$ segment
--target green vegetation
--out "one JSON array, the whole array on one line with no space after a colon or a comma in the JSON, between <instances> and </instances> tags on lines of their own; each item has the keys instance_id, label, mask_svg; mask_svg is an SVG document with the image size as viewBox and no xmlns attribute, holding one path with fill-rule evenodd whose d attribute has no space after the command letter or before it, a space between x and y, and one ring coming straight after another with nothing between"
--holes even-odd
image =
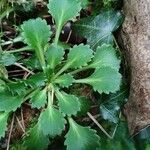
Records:
<instances>
[{"instance_id":1,"label":"green vegetation","mask_svg":"<svg viewBox=\"0 0 150 150\"><path fill-rule=\"evenodd\" d=\"M85 11L87 7L93 4L91 1L85 0L81 1L77 0L50 0L44 9L47 9L52 18L51 19L55 28L54 32L52 25L48 25L47 20L38 16L33 18L25 19L23 23L16 23L18 36L12 39L6 40L3 34L3 26L1 29L0 66L0 139L5 138L5 133L9 131L8 125L12 116L22 108L26 109L25 104L29 105L35 114L32 119L27 125L28 129L23 128L24 136L21 140L14 141L10 148L13 150L19 149L24 150L38 150L53 149L57 149L78 150L94 150L99 149L118 150L135 149L134 143L127 137L127 127L121 112L121 108L125 103L128 96L128 88L121 73L123 69L120 67L121 61L121 57L118 46L115 39L114 33L123 23L124 17L121 12L112 8L116 3L116 1L106 0L100 3L96 2L95 8L99 7L101 11L96 10L90 13L92 15L85 18L79 18L80 14ZM64 27L70 21L73 32L82 38L88 41L72 44L67 42L65 43L60 39L61 33ZM93 110L92 107L93 103L87 93L81 91L86 87L94 93L96 109L94 111L101 116L96 120L92 114ZM17 12L18 8L18 4L26 8L25 11L29 9L24 4L18 3L13 6L7 3L10 9L5 15L1 14L1 21L10 13L11 18L11 11ZM9 72L14 66L22 69L26 72L23 76L11 77ZM11 49L7 50L7 45L16 45L21 42L19 49ZM97 126L92 127L90 123L82 121L88 116ZM60 149L55 142L60 137L63 144ZM30 7L31 12L33 7ZM24 125L21 122L21 127ZM105 130L108 130L111 134ZM149 145L146 148L148 149Z\"/></svg>"}]
</instances>

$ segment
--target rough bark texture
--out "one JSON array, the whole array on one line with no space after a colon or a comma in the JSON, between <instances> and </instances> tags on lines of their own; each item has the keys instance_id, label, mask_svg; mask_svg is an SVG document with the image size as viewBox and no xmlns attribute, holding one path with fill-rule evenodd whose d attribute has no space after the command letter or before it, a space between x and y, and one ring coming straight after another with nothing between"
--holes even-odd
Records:
<instances>
[{"instance_id":1,"label":"rough bark texture","mask_svg":"<svg viewBox=\"0 0 150 150\"><path fill-rule=\"evenodd\" d=\"M132 135L138 132L145 127L150 125L150 0L124 0L124 6L123 10L126 18L121 31L120 42L123 47L129 67L130 65L131 77L130 96L125 110L129 128L130 134Z\"/></svg>"}]
</instances>

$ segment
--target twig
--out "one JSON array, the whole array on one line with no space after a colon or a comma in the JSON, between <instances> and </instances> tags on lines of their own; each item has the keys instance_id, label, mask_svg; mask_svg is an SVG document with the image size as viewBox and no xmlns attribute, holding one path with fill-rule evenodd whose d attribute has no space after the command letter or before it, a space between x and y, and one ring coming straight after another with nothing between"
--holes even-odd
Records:
<instances>
[{"instance_id":1,"label":"twig","mask_svg":"<svg viewBox=\"0 0 150 150\"><path fill-rule=\"evenodd\" d=\"M16 73L24 71L22 70L15 70L11 71L8 71L8 73Z\"/></svg>"},{"instance_id":2,"label":"twig","mask_svg":"<svg viewBox=\"0 0 150 150\"><path fill-rule=\"evenodd\" d=\"M16 117L18 124L19 125L23 132L24 134L25 132L25 131L22 124L18 118L17 115Z\"/></svg>"},{"instance_id":3,"label":"twig","mask_svg":"<svg viewBox=\"0 0 150 150\"><path fill-rule=\"evenodd\" d=\"M113 132L112 136L111 136L113 140L114 137L119 124L116 124L116 125Z\"/></svg>"},{"instance_id":4,"label":"twig","mask_svg":"<svg viewBox=\"0 0 150 150\"><path fill-rule=\"evenodd\" d=\"M5 150L9 150L10 142L12 132L14 124L14 118L15 114L13 114L12 120L10 128L10 130L7 143L7 149Z\"/></svg>"},{"instance_id":5,"label":"twig","mask_svg":"<svg viewBox=\"0 0 150 150\"><path fill-rule=\"evenodd\" d=\"M87 115L92 119L90 120L94 120L93 121L102 131L108 138L113 139L114 137L119 124L116 124L116 125L112 134L113 135L108 134L107 132L99 123L94 117L93 115L92 117L92 114L88 112ZM120 111L119 118L121 117L121 113Z\"/></svg>"},{"instance_id":6,"label":"twig","mask_svg":"<svg viewBox=\"0 0 150 150\"><path fill-rule=\"evenodd\" d=\"M29 71L28 73L24 75L23 79L27 79L30 74Z\"/></svg>"},{"instance_id":7,"label":"twig","mask_svg":"<svg viewBox=\"0 0 150 150\"><path fill-rule=\"evenodd\" d=\"M25 125L24 121L23 110L21 106L21 116L22 124L25 131Z\"/></svg>"},{"instance_id":8,"label":"twig","mask_svg":"<svg viewBox=\"0 0 150 150\"><path fill-rule=\"evenodd\" d=\"M19 73L17 74L11 74L10 77L14 77L23 76L25 74L23 73Z\"/></svg>"},{"instance_id":9,"label":"twig","mask_svg":"<svg viewBox=\"0 0 150 150\"><path fill-rule=\"evenodd\" d=\"M18 63L13 64L16 65L16 66L21 68L27 72L33 75L35 73L31 71L25 67Z\"/></svg>"},{"instance_id":10,"label":"twig","mask_svg":"<svg viewBox=\"0 0 150 150\"><path fill-rule=\"evenodd\" d=\"M72 29L69 33L68 37L66 41L66 43L68 43L70 39L72 33Z\"/></svg>"},{"instance_id":11,"label":"twig","mask_svg":"<svg viewBox=\"0 0 150 150\"><path fill-rule=\"evenodd\" d=\"M85 118L84 117L82 121L90 121L92 119L88 117ZM100 117L99 113L98 115L95 115L92 117L96 118Z\"/></svg>"},{"instance_id":12,"label":"twig","mask_svg":"<svg viewBox=\"0 0 150 150\"><path fill-rule=\"evenodd\" d=\"M120 48L114 35L113 38L113 39L115 43L116 47L118 50L121 56L122 54Z\"/></svg>"},{"instance_id":13,"label":"twig","mask_svg":"<svg viewBox=\"0 0 150 150\"><path fill-rule=\"evenodd\" d=\"M98 122L88 111L87 114L93 121L103 132L108 138L112 139L112 138L107 132Z\"/></svg>"},{"instance_id":14,"label":"twig","mask_svg":"<svg viewBox=\"0 0 150 150\"><path fill-rule=\"evenodd\" d=\"M114 131L112 135L112 138L114 138L115 134L119 124L116 124ZM121 111L119 114L119 120L121 117Z\"/></svg>"},{"instance_id":15,"label":"twig","mask_svg":"<svg viewBox=\"0 0 150 150\"><path fill-rule=\"evenodd\" d=\"M7 53L14 53L27 51L31 51L32 49L29 47L24 47L24 48L14 50L10 50L8 52L8 50L4 52Z\"/></svg>"}]
</instances>

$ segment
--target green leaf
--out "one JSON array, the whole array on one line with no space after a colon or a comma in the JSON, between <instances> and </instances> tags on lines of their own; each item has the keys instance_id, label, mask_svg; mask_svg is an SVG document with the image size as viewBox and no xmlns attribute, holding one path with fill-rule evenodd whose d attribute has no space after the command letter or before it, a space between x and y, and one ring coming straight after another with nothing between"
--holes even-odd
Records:
<instances>
[{"instance_id":1,"label":"green leaf","mask_svg":"<svg viewBox=\"0 0 150 150\"><path fill-rule=\"evenodd\" d=\"M87 97L79 97L79 101L81 105L80 108L80 110L77 114L77 116L82 117L80 116L85 116L88 114L86 113L90 111L91 104L91 100L86 98Z\"/></svg>"},{"instance_id":2,"label":"green leaf","mask_svg":"<svg viewBox=\"0 0 150 150\"><path fill-rule=\"evenodd\" d=\"M7 83L8 89L8 90L14 94L21 95L26 93L27 92L27 88L24 83L20 82L14 82L12 83Z\"/></svg>"},{"instance_id":3,"label":"green leaf","mask_svg":"<svg viewBox=\"0 0 150 150\"><path fill-rule=\"evenodd\" d=\"M22 80L23 83L27 86L31 86L33 88L40 87L45 85L46 78L44 74L45 73L38 73L36 74L35 74L31 76L27 79L26 80Z\"/></svg>"},{"instance_id":4,"label":"green leaf","mask_svg":"<svg viewBox=\"0 0 150 150\"><path fill-rule=\"evenodd\" d=\"M5 132L7 129L7 122L9 115L8 113L0 113L0 139L5 136Z\"/></svg>"},{"instance_id":5,"label":"green leaf","mask_svg":"<svg viewBox=\"0 0 150 150\"><path fill-rule=\"evenodd\" d=\"M76 115L77 113L80 109L80 103L78 99L78 98L73 95L66 94L65 92L61 92L57 91L56 94L56 96L58 100L58 104L60 108L61 112L62 112L70 116L71 115Z\"/></svg>"},{"instance_id":6,"label":"green leaf","mask_svg":"<svg viewBox=\"0 0 150 150\"><path fill-rule=\"evenodd\" d=\"M106 9L111 9L111 8L115 9L119 7L119 9L122 5L122 0L103 0L103 7Z\"/></svg>"},{"instance_id":7,"label":"green leaf","mask_svg":"<svg viewBox=\"0 0 150 150\"><path fill-rule=\"evenodd\" d=\"M119 70L120 66L120 60L117 58L116 51L113 47L113 46L105 44L104 44L100 47L98 47L94 56L92 64L90 66L94 68L107 67L105 66L113 68L117 70Z\"/></svg>"},{"instance_id":8,"label":"green leaf","mask_svg":"<svg viewBox=\"0 0 150 150\"><path fill-rule=\"evenodd\" d=\"M72 48L71 48L67 58L66 63L57 73L54 78L56 78L69 68L81 68L82 66L86 66L88 62L90 62L93 57L93 51L91 50L89 45L85 45L81 44L80 45L76 45Z\"/></svg>"},{"instance_id":9,"label":"green leaf","mask_svg":"<svg viewBox=\"0 0 150 150\"><path fill-rule=\"evenodd\" d=\"M137 139L136 143L137 142L138 142L139 140L144 141L146 142L139 143L139 147L145 146L143 145L146 144L148 142L150 142L149 139L150 141L150 126L146 126L146 127L141 130L140 130L139 134L135 136Z\"/></svg>"},{"instance_id":10,"label":"green leaf","mask_svg":"<svg viewBox=\"0 0 150 150\"><path fill-rule=\"evenodd\" d=\"M70 126L69 130L65 137L66 137L65 144L67 146L67 150L93 150L91 149L96 150L99 146L99 138L96 134L96 131L92 129L91 129L88 127L83 127L79 125L74 121L70 118L69 120Z\"/></svg>"},{"instance_id":11,"label":"green leaf","mask_svg":"<svg viewBox=\"0 0 150 150\"><path fill-rule=\"evenodd\" d=\"M13 64L17 61L15 56L12 54L7 53L3 53L0 59L0 63L4 65L5 66L9 66Z\"/></svg>"},{"instance_id":12,"label":"green leaf","mask_svg":"<svg viewBox=\"0 0 150 150\"><path fill-rule=\"evenodd\" d=\"M81 44L77 46L76 44L72 49L71 47L70 51L68 55L68 58L66 63L69 67L70 68L78 68L84 66L86 66L88 62L90 62L93 57L93 51L91 50L89 45L85 45Z\"/></svg>"},{"instance_id":13,"label":"green leaf","mask_svg":"<svg viewBox=\"0 0 150 150\"><path fill-rule=\"evenodd\" d=\"M64 49L68 49L72 46L71 45L67 43L62 41L58 41L58 45L62 48Z\"/></svg>"},{"instance_id":14,"label":"green leaf","mask_svg":"<svg viewBox=\"0 0 150 150\"><path fill-rule=\"evenodd\" d=\"M60 135L65 126L65 120L61 112L58 112L60 111L52 107L51 107L49 108L48 108L40 114L39 121L38 123L41 130L43 131L44 135L49 135L53 137L53 136Z\"/></svg>"},{"instance_id":15,"label":"green leaf","mask_svg":"<svg viewBox=\"0 0 150 150\"><path fill-rule=\"evenodd\" d=\"M90 3L89 0L77 0L82 3L81 4L81 5L83 9L86 9Z\"/></svg>"},{"instance_id":16,"label":"green leaf","mask_svg":"<svg viewBox=\"0 0 150 150\"><path fill-rule=\"evenodd\" d=\"M46 67L44 55L44 48L47 43L48 42L50 37L52 33L50 30L50 26L47 25L46 21L41 19L42 18L39 18L35 19L31 19L27 21L25 21L21 27L23 32L22 35L25 40L25 41L31 48L35 49L36 54L40 62L43 69L47 68Z\"/></svg>"},{"instance_id":17,"label":"green leaf","mask_svg":"<svg viewBox=\"0 0 150 150\"><path fill-rule=\"evenodd\" d=\"M34 91L31 97L30 103L31 103L32 108L36 108L41 109L39 108L44 107L47 101L47 90L45 89L42 90L38 89L35 91Z\"/></svg>"},{"instance_id":18,"label":"green leaf","mask_svg":"<svg viewBox=\"0 0 150 150\"><path fill-rule=\"evenodd\" d=\"M79 13L81 9L80 3L75 0L72 1L68 0L49 0L49 2L48 6L49 12L52 16L54 19L56 23L57 28L60 28L58 27L63 28L61 27L67 23L67 21L68 21L72 19L78 15L79 15Z\"/></svg>"},{"instance_id":19,"label":"green leaf","mask_svg":"<svg viewBox=\"0 0 150 150\"><path fill-rule=\"evenodd\" d=\"M24 101L24 96L23 95L19 96L20 95L14 96L10 93L8 92L3 92L1 93L0 94L0 111L7 111L5 112L15 111L18 107L22 106L21 105Z\"/></svg>"},{"instance_id":20,"label":"green leaf","mask_svg":"<svg viewBox=\"0 0 150 150\"><path fill-rule=\"evenodd\" d=\"M0 64L0 77L3 78L8 79L8 73L4 65Z\"/></svg>"},{"instance_id":21,"label":"green leaf","mask_svg":"<svg viewBox=\"0 0 150 150\"><path fill-rule=\"evenodd\" d=\"M38 70L36 69L41 70L42 69L39 61L35 55L36 54L32 54L32 56L26 59L23 59L22 62L28 69L33 70Z\"/></svg>"},{"instance_id":22,"label":"green leaf","mask_svg":"<svg viewBox=\"0 0 150 150\"><path fill-rule=\"evenodd\" d=\"M68 74L64 74L56 78L54 82L60 84L60 86L64 87L68 87L68 86L72 85L74 79L72 75Z\"/></svg>"},{"instance_id":23,"label":"green leaf","mask_svg":"<svg viewBox=\"0 0 150 150\"><path fill-rule=\"evenodd\" d=\"M127 85L123 84L120 86L120 90L115 93L112 93L108 95L104 94L101 95L101 100L103 101L100 105L100 111L101 115L104 119L114 123L118 123L119 119L119 112L120 108L124 105L127 100L129 94L128 93L128 89Z\"/></svg>"},{"instance_id":24,"label":"green leaf","mask_svg":"<svg viewBox=\"0 0 150 150\"><path fill-rule=\"evenodd\" d=\"M100 111L102 116L105 120L109 120L110 122L117 123L119 120L118 116L118 112L120 109L120 108L117 103L118 102L110 101L108 105L105 105L101 104L100 107Z\"/></svg>"},{"instance_id":25,"label":"green leaf","mask_svg":"<svg viewBox=\"0 0 150 150\"><path fill-rule=\"evenodd\" d=\"M62 48L54 44L52 44L48 49L46 53L47 62L48 68L54 69L59 63L61 63L62 58L63 60L64 50Z\"/></svg>"},{"instance_id":26,"label":"green leaf","mask_svg":"<svg viewBox=\"0 0 150 150\"><path fill-rule=\"evenodd\" d=\"M41 47L44 51L44 48L48 41L52 33L50 30L50 26L47 25L46 21L41 19L42 18L39 18L35 19L31 19L27 21L25 21L21 27L23 32L22 35L24 38L26 43L30 46L37 51L37 49L41 49Z\"/></svg>"},{"instance_id":27,"label":"green leaf","mask_svg":"<svg viewBox=\"0 0 150 150\"><path fill-rule=\"evenodd\" d=\"M110 92L114 93L115 92L118 90L119 90L121 79L121 74L115 70L109 67L102 67L104 68L100 68L95 71L90 77L84 79L80 79L75 81L77 83L82 83L91 84L89 85L93 86L94 90L100 92L98 93L102 93L103 92L108 94Z\"/></svg>"},{"instance_id":28,"label":"green leaf","mask_svg":"<svg viewBox=\"0 0 150 150\"><path fill-rule=\"evenodd\" d=\"M49 142L49 138L43 134L43 132L39 129L38 125L35 125L32 129L31 127L28 133L29 135L25 137L23 145L25 146L26 150L34 150L38 148L38 150L43 150L47 149Z\"/></svg>"},{"instance_id":29,"label":"green leaf","mask_svg":"<svg viewBox=\"0 0 150 150\"><path fill-rule=\"evenodd\" d=\"M129 139L128 129L127 131L127 126L124 122L120 122L116 131L115 135L113 139L109 139L105 137L102 137L101 140L100 148L98 149L105 150L136 150L134 143L134 142L130 137ZM138 146L139 148L139 145Z\"/></svg>"},{"instance_id":30,"label":"green leaf","mask_svg":"<svg viewBox=\"0 0 150 150\"><path fill-rule=\"evenodd\" d=\"M0 92L2 92L6 90L6 83L2 80L0 78Z\"/></svg>"},{"instance_id":31,"label":"green leaf","mask_svg":"<svg viewBox=\"0 0 150 150\"><path fill-rule=\"evenodd\" d=\"M148 144L147 143L146 148L145 150L150 150L150 144Z\"/></svg>"},{"instance_id":32,"label":"green leaf","mask_svg":"<svg viewBox=\"0 0 150 150\"><path fill-rule=\"evenodd\" d=\"M21 142L17 141L16 142L10 145L10 150L27 150L23 145Z\"/></svg>"},{"instance_id":33,"label":"green leaf","mask_svg":"<svg viewBox=\"0 0 150 150\"><path fill-rule=\"evenodd\" d=\"M76 32L79 35L86 38L87 39L87 43L90 44L91 47L95 49L99 46L100 46L104 43L107 43L112 44L113 42L113 37L112 33L121 25L123 21L123 17L121 13L118 11L108 10L110 11L105 11L98 15L99 16L94 17L90 17L82 19L76 23L74 24L73 28Z\"/></svg>"}]
</instances>

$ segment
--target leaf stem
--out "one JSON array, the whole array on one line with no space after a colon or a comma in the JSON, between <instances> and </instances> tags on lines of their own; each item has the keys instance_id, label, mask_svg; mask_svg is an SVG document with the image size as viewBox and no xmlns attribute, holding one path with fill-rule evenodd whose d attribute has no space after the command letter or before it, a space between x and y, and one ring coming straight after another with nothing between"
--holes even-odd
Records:
<instances>
[{"instance_id":1,"label":"leaf stem","mask_svg":"<svg viewBox=\"0 0 150 150\"><path fill-rule=\"evenodd\" d=\"M62 21L63 15L63 11L62 12L57 26L57 22L56 25L57 28L56 31L55 39L54 42L56 46L58 43L59 38L62 28Z\"/></svg>"},{"instance_id":2,"label":"leaf stem","mask_svg":"<svg viewBox=\"0 0 150 150\"><path fill-rule=\"evenodd\" d=\"M43 52L42 48L38 48L38 53L36 50L37 55L41 65L44 72L45 74L46 72L46 64Z\"/></svg>"},{"instance_id":3,"label":"leaf stem","mask_svg":"<svg viewBox=\"0 0 150 150\"><path fill-rule=\"evenodd\" d=\"M54 99L54 89L51 85L51 91L52 92L48 91L48 106L49 108L52 107Z\"/></svg>"},{"instance_id":4,"label":"leaf stem","mask_svg":"<svg viewBox=\"0 0 150 150\"><path fill-rule=\"evenodd\" d=\"M29 90L29 92L27 92L26 97L25 95L23 102L24 100L24 102L30 98L31 98L32 95L35 90Z\"/></svg>"},{"instance_id":5,"label":"leaf stem","mask_svg":"<svg viewBox=\"0 0 150 150\"><path fill-rule=\"evenodd\" d=\"M69 124L73 126L74 124L74 120L70 117L68 115L67 119L68 117Z\"/></svg>"},{"instance_id":6,"label":"leaf stem","mask_svg":"<svg viewBox=\"0 0 150 150\"><path fill-rule=\"evenodd\" d=\"M88 69L92 67L89 66L85 66L87 67L80 68L71 72L68 72L72 75L73 75L77 73Z\"/></svg>"},{"instance_id":7,"label":"leaf stem","mask_svg":"<svg viewBox=\"0 0 150 150\"><path fill-rule=\"evenodd\" d=\"M86 78L84 79L80 79L74 80L74 83L88 83L89 81L90 80Z\"/></svg>"},{"instance_id":8,"label":"leaf stem","mask_svg":"<svg viewBox=\"0 0 150 150\"><path fill-rule=\"evenodd\" d=\"M56 46L57 45L59 40L59 38L61 31L61 25L62 24L58 25L56 32L55 38L54 42Z\"/></svg>"},{"instance_id":9,"label":"leaf stem","mask_svg":"<svg viewBox=\"0 0 150 150\"><path fill-rule=\"evenodd\" d=\"M54 77L54 79L55 79L66 70L70 67L70 66L69 62L68 64L66 64L58 71Z\"/></svg>"},{"instance_id":10,"label":"leaf stem","mask_svg":"<svg viewBox=\"0 0 150 150\"><path fill-rule=\"evenodd\" d=\"M49 90L48 93L48 107L50 108L52 106L51 99L51 94Z\"/></svg>"}]
</instances>

